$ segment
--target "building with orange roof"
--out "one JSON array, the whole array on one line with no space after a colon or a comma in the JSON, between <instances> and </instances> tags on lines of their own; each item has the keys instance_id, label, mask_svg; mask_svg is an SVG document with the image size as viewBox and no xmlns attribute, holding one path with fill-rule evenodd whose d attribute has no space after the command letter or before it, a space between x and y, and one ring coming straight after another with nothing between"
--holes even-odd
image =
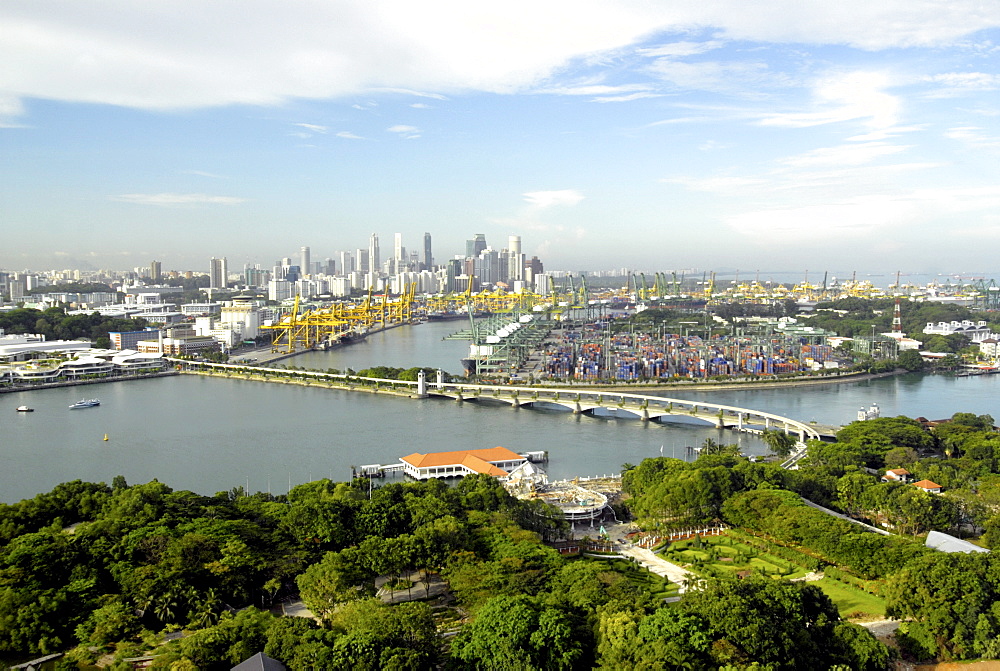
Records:
<instances>
[{"instance_id":1,"label":"building with orange roof","mask_svg":"<svg viewBox=\"0 0 1000 671\"><path fill-rule=\"evenodd\" d=\"M423 480L433 478L456 477L481 473L500 478L506 478L510 472L527 462L526 458L504 447L452 451L425 454L414 453L401 458L404 473L417 480Z\"/></svg>"},{"instance_id":2,"label":"building with orange roof","mask_svg":"<svg viewBox=\"0 0 1000 671\"><path fill-rule=\"evenodd\" d=\"M912 487L913 486L919 488L930 493L941 493L941 486L927 479L913 483Z\"/></svg>"}]
</instances>

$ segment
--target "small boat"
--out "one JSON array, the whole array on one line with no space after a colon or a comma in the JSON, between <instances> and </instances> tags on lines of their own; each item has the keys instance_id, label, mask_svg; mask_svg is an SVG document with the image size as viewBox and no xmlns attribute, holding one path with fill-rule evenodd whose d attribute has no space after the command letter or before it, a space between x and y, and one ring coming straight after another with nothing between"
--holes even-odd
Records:
<instances>
[{"instance_id":1,"label":"small boat","mask_svg":"<svg viewBox=\"0 0 1000 671\"><path fill-rule=\"evenodd\" d=\"M19 405L16 409L17 412L32 412L35 410L34 409L24 405L20 406Z\"/></svg>"},{"instance_id":2,"label":"small boat","mask_svg":"<svg viewBox=\"0 0 1000 671\"><path fill-rule=\"evenodd\" d=\"M82 400L69 406L70 409L86 408L98 406L100 405L100 400L96 399L90 399L88 400Z\"/></svg>"}]
</instances>

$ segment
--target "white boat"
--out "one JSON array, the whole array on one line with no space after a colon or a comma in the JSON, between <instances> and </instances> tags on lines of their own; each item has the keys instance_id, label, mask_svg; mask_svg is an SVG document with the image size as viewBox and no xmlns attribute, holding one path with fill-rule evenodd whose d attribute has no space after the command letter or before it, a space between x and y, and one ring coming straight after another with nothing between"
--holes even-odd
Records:
<instances>
[{"instance_id":1,"label":"white boat","mask_svg":"<svg viewBox=\"0 0 1000 671\"><path fill-rule=\"evenodd\" d=\"M19 405L16 409L17 412L32 412L35 410L34 409L24 405L20 406Z\"/></svg>"},{"instance_id":2,"label":"white boat","mask_svg":"<svg viewBox=\"0 0 1000 671\"><path fill-rule=\"evenodd\" d=\"M70 409L86 408L91 407L100 406L100 400L96 399L90 399L88 400L82 400L69 406Z\"/></svg>"}]
</instances>

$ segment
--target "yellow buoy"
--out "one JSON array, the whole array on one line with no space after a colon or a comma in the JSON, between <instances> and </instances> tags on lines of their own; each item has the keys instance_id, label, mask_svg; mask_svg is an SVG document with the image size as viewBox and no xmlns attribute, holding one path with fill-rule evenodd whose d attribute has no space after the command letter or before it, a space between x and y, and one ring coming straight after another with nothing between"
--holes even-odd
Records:
<instances>
[{"instance_id":1,"label":"yellow buoy","mask_svg":"<svg viewBox=\"0 0 1000 671\"><path fill-rule=\"evenodd\" d=\"M104 434L104 438L103 439L104 441L108 441L109 439L108 434Z\"/></svg>"}]
</instances>

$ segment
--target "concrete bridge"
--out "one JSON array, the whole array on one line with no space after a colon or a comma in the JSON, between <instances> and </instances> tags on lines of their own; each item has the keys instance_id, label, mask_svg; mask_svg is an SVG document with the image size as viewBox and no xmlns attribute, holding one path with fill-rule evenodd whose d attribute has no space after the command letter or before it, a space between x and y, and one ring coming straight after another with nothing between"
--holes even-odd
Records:
<instances>
[{"instance_id":1,"label":"concrete bridge","mask_svg":"<svg viewBox=\"0 0 1000 671\"><path fill-rule=\"evenodd\" d=\"M796 435L799 442L796 452L805 455L804 443L808 440L821 438L821 428L794 419L754 409L651 395L602 390L491 385L444 381L442 372L438 370L435 381L428 381L422 372L418 381L408 381L360 377L352 375L229 364L218 364L169 359L173 363L186 370L250 376L286 376L358 391L405 393L420 398L444 397L460 402L468 401L506 404L514 408L538 406L559 406L581 414L606 414L618 416L632 416L643 421L654 421L666 417L682 417L706 422L718 428L758 434L766 430L777 430Z\"/></svg>"},{"instance_id":2,"label":"concrete bridge","mask_svg":"<svg viewBox=\"0 0 1000 671\"><path fill-rule=\"evenodd\" d=\"M439 375L437 382L418 381L416 391L422 397L447 397L458 401L497 402L507 404L512 407L559 406L581 414L613 414L617 416L630 415L644 421L651 421L670 416L697 419L711 424L718 428L758 434L766 430L778 430L791 434L796 434L800 442L820 438L820 432L809 424L772 413L752 409L706 402L614 391L585 390L576 388L569 389L472 384L459 382L444 382Z\"/></svg>"}]
</instances>

